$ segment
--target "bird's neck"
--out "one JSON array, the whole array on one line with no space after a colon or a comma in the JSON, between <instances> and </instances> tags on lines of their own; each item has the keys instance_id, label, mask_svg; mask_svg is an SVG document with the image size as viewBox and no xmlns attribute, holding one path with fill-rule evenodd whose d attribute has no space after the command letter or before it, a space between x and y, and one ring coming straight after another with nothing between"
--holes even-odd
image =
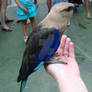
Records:
<instances>
[{"instance_id":1,"label":"bird's neck","mask_svg":"<svg viewBox=\"0 0 92 92\"><path fill-rule=\"evenodd\" d=\"M67 21L64 21L62 17L61 19L61 16L54 14L49 13L47 17L39 24L42 25L42 28L55 28L59 30L61 31L59 32L64 32L66 30L67 26Z\"/></svg>"}]
</instances>

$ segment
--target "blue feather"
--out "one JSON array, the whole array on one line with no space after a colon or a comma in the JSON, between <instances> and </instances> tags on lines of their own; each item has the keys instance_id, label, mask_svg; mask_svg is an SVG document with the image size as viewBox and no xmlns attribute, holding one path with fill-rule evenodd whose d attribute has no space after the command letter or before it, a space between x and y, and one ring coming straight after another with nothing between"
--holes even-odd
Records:
<instances>
[{"instance_id":1,"label":"blue feather","mask_svg":"<svg viewBox=\"0 0 92 92\"><path fill-rule=\"evenodd\" d=\"M23 80L23 81L21 85L21 92L23 92L24 88L25 88L27 81L28 80Z\"/></svg>"},{"instance_id":2,"label":"blue feather","mask_svg":"<svg viewBox=\"0 0 92 92\"><path fill-rule=\"evenodd\" d=\"M50 37L44 42L43 46L39 51L34 54L35 59L36 67L40 64L41 61L45 61L45 62L49 60L49 59L54 53L58 47L60 42L60 34L59 30L55 29L53 29L53 33L51 37Z\"/></svg>"},{"instance_id":3,"label":"blue feather","mask_svg":"<svg viewBox=\"0 0 92 92\"><path fill-rule=\"evenodd\" d=\"M43 61L33 70L35 71L39 69L44 63Z\"/></svg>"},{"instance_id":4,"label":"blue feather","mask_svg":"<svg viewBox=\"0 0 92 92\"><path fill-rule=\"evenodd\" d=\"M37 70L47 61L49 60L49 59L54 53L58 47L60 42L60 34L59 30L55 29L53 29L53 33L52 36L49 37L44 43L42 48L34 54L35 64L34 69L30 68L32 67L27 66L26 76L24 81L22 82L21 87L21 91L19 92L23 92L24 88L25 88L28 76L28 75Z\"/></svg>"}]
</instances>

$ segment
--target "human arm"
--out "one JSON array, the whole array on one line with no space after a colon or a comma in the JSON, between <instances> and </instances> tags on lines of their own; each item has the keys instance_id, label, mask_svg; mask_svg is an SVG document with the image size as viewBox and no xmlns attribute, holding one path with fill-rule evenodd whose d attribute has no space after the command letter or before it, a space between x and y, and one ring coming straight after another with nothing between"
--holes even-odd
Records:
<instances>
[{"instance_id":1,"label":"human arm","mask_svg":"<svg viewBox=\"0 0 92 92\"><path fill-rule=\"evenodd\" d=\"M34 4L38 7L38 3L37 0L34 0Z\"/></svg>"},{"instance_id":2,"label":"human arm","mask_svg":"<svg viewBox=\"0 0 92 92\"><path fill-rule=\"evenodd\" d=\"M49 12L52 6L52 0L46 0L48 9L48 13Z\"/></svg>"},{"instance_id":3,"label":"human arm","mask_svg":"<svg viewBox=\"0 0 92 92\"><path fill-rule=\"evenodd\" d=\"M37 0L35 0L33 1L37 3Z\"/></svg>"},{"instance_id":4,"label":"human arm","mask_svg":"<svg viewBox=\"0 0 92 92\"><path fill-rule=\"evenodd\" d=\"M23 7L19 1L20 0L15 0L15 1L20 8L26 13L27 13L27 9Z\"/></svg>"},{"instance_id":5,"label":"human arm","mask_svg":"<svg viewBox=\"0 0 92 92\"><path fill-rule=\"evenodd\" d=\"M53 79L54 77L57 82L60 92L88 92L88 91L80 75L80 73L78 65L75 58L74 51L74 46L72 42L71 41L67 36L63 35L62 38L60 45L57 51L55 52L59 54L59 55L58 57L54 57L53 55L53 59L59 59L60 61L67 62L67 64L50 64L46 66L45 67L47 71L51 76L52 74Z\"/></svg>"}]
</instances>

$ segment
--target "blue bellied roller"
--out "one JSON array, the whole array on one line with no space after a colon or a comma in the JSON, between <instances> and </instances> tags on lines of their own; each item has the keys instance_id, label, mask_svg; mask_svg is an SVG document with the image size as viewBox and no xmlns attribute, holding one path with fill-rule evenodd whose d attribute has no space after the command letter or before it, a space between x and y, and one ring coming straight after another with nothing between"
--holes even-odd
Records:
<instances>
[{"instance_id":1,"label":"blue bellied roller","mask_svg":"<svg viewBox=\"0 0 92 92\"><path fill-rule=\"evenodd\" d=\"M20 91L21 92L23 92L24 87L25 88L27 80L29 75L38 70L43 64L48 63L49 63L50 58L53 56L59 46L62 35L66 29L71 17L73 13L74 5L70 3L61 3L54 5L51 10L48 14L47 17L42 20L33 30L29 36L27 41L26 46L23 57L22 62L19 73L17 80L17 82L21 82Z\"/></svg>"}]
</instances>

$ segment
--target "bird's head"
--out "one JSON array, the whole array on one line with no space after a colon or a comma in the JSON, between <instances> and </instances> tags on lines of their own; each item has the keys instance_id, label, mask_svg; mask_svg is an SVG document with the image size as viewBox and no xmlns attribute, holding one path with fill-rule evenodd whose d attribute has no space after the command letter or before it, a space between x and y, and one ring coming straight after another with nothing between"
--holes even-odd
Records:
<instances>
[{"instance_id":1,"label":"bird's head","mask_svg":"<svg viewBox=\"0 0 92 92\"><path fill-rule=\"evenodd\" d=\"M65 2L60 2L62 3L59 3L53 6L50 11L46 18L44 18L44 19L41 23L41 25L44 25L41 27L46 28L46 27L49 28L54 28L58 29L62 32L64 32L66 29L71 17L72 17L73 13L73 11L75 8L74 9L75 5L74 4Z\"/></svg>"},{"instance_id":2,"label":"bird's head","mask_svg":"<svg viewBox=\"0 0 92 92\"><path fill-rule=\"evenodd\" d=\"M62 2L60 3L59 3L53 6L50 12L54 14L54 12L57 16L61 16L63 18L69 18L69 20L71 16L72 16L74 8L75 7L74 4L70 3Z\"/></svg>"},{"instance_id":3,"label":"bird's head","mask_svg":"<svg viewBox=\"0 0 92 92\"><path fill-rule=\"evenodd\" d=\"M66 29L68 24L69 24L71 16L72 18L74 7L75 7L74 4L70 3L62 2L60 3L59 3L55 5L51 8L51 10L48 15L48 17L50 25L52 24L53 25L50 27L55 27L60 30L64 32Z\"/></svg>"}]
</instances>

